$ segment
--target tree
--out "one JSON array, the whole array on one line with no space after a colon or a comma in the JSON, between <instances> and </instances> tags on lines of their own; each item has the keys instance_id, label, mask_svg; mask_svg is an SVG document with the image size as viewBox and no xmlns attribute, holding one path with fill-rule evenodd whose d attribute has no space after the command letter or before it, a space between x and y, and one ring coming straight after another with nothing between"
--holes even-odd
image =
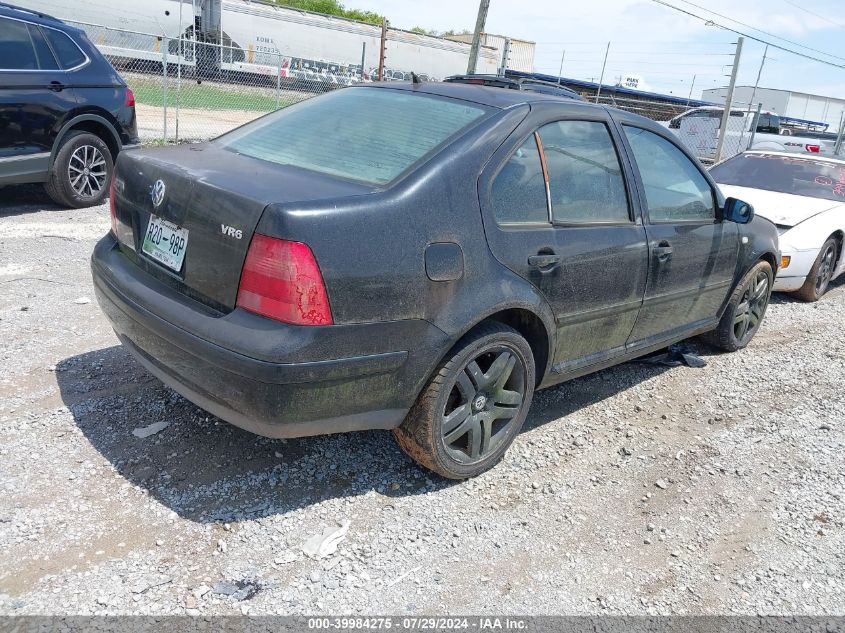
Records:
<instances>
[{"instance_id":1,"label":"tree","mask_svg":"<svg viewBox=\"0 0 845 633\"><path fill-rule=\"evenodd\" d=\"M296 9L314 12L381 25L385 18L380 14L370 11L346 8L339 0L273 0L277 5L284 6Z\"/></svg>"}]
</instances>

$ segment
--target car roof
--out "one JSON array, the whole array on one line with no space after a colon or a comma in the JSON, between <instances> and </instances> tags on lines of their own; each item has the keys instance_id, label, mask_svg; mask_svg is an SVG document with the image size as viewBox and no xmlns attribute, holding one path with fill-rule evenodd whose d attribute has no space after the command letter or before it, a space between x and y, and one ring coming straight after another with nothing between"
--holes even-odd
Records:
<instances>
[{"instance_id":1,"label":"car roof","mask_svg":"<svg viewBox=\"0 0 845 633\"><path fill-rule=\"evenodd\" d=\"M575 106L598 108L605 108L604 106L578 101L566 96L549 94L528 90L511 90L490 86L457 82L423 82L419 83L390 81L361 84L351 87L371 87L412 91L439 96L454 98L477 103L482 105L503 109L538 102L553 102Z\"/></svg>"},{"instance_id":2,"label":"car roof","mask_svg":"<svg viewBox=\"0 0 845 633\"><path fill-rule=\"evenodd\" d=\"M72 33L77 33L82 31L75 27L69 25L59 19L45 13L20 7L9 3L0 2L0 16L18 19L41 25L59 29L65 32Z\"/></svg>"},{"instance_id":3,"label":"car roof","mask_svg":"<svg viewBox=\"0 0 845 633\"><path fill-rule=\"evenodd\" d=\"M758 150L751 150L741 153L745 155L772 155L811 160L816 161L823 161L838 164L845 165L845 157L829 156L822 154L812 154L804 152L794 152Z\"/></svg>"}]
</instances>

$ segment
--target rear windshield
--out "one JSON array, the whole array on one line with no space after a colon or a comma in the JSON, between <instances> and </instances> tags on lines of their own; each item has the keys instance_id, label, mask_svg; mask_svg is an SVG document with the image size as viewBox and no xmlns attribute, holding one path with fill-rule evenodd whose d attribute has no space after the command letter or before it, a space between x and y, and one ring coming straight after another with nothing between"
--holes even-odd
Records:
<instances>
[{"instance_id":1,"label":"rear windshield","mask_svg":"<svg viewBox=\"0 0 845 633\"><path fill-rule=\"evenodd\" d=\"M741 186L769 191L837 201L845 200L845 164L838 164L809 158L786 156L774 154L741 154L712 168L710 172L718 184Z\"/></svg>"},{"instance_id":2,"label":"rear windshield","mask_svg":"<svg viewBox=\"0 0 845 633\"><path fill-rule=\"evenodd\" d=\"M475 104L398 90L374 88L345 88L292 106L221 137L218 142L231 151L283 165L290 165L318 172L377 185L387 184L488 112L488 108Z\"/></svg>"}]
</instances>

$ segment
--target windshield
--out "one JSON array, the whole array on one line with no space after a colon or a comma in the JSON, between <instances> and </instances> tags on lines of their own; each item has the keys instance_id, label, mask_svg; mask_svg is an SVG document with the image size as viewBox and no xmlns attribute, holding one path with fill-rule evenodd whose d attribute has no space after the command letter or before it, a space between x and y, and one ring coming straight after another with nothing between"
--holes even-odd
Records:
<instances>
[{"instance_id":1,"label":"windshield","mask_svg":"<svg viewBox=\"0 0 845 633\"><path fill-rule=\"evenodd\" d=\"M346 88L291 106L221 137L216 141L228 150L259 159L378 185L386 185L490 110L481 105L400 90L372 88Z\"/></svg>"},{"instance_id":2,"label":"windshield","mask_svg":"<svg viewBox=\"0 0 845 633\"><path fill-rule=\"evenodd\" d=\"M774 154L741 154L712 168L711 174L717 183L837 201L845 200L845 163L840 164L809 158L786 156Z\"/></svg>"}]
</instances>

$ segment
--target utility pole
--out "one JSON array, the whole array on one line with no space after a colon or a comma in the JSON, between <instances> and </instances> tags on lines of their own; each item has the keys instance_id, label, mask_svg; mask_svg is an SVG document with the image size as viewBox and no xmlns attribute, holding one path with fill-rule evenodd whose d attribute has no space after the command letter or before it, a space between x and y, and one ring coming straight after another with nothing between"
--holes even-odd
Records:
<instances>
[{"instance_id":1,"label":"utility pole","mask_svg":"<svg viewBox=\"0 0 845 633\"><path fill-rule=\"evenodd\" d=\"M606 68L610 45L612 43L608 42L604 59L601 75L598 88L596 95L595 102L598 103L601 92L602 85Z\"/></svg>"},{"instance_id":2,"label":"utility pole","mask_svg":"<svg viewBox=\"0 0 845 633\"><path fill-rule=\"evenodd\" d=\"M760 81L765 62L766 62L769 45L767 44L765 48L763 57L759 68L758 73L752 93L749 105L749 111L751 107L753 107Z\"/></svg>"},{"instance_id":3,"label":"utility pole","mask_svg":"<svg viewBox=\"0 0 845 633\"><path fill-rule=\"evenodd\" d=\"M842 149L843 141L845 138L845 111L843 111L840 120L840 127L837 139L835 143L834 149L834 153L837 157L839 155Z\"/></svg>"},{"instance_id":4,"label":"utility pole","mask_svg":"<svg viewBox=\"0 0 845 633\"><path fill-rule=\"evenodd\" d=\"M481 35L485 27L488 10L489 10L490 0L480 0L478 14L475 29L473 36L467 70L467 74L474 74L476 70L479 53Z\"/></svg>"},{"instance_id":5,"label":"utility pole","mask_svg":"<svg viewBox=\"0 0 845 633\"><path fill-rule=\"evenodd\" d=\"M689 108L693 92L693 91L697 76L698 75L694 74L693 77L691 84L690 90L686 107Z\"/></svg>"},{"instance_id":6,"label":"utility pole","mask_svg":"<svg viewBox=\"0 0 845 633\"><path fill-rule=\"evenodd\" d=\"M559 74L558 85L562 84L561 83L562 77L562 72L565 56L565 48L562 52L560 66L559 70Z\"/></svg>"},{"instance_id":7,"label":"utility pole","mask_svg":"<svg viewBox=\"0 0 845 633\"><path fill-rule=\"evenodd\" d=\"M716 163L720 162L729 120L740 60L744 41L744 37L740 36L737 42L736 51L726 98L721 124L720 132L716 150L715 159Z\"/></svg>"},{"instance_id":8,"label":"utility pole","mask_svg":"<svg viewBox=\"0 0 845 633\"><path fill-rule=\"evenodd\" d=\"M511 43L511 38L505 38L501 63L499 74L501 76L505 76L508 65L510 55Z\"/></svg>"},{"instance_id":9,"label":"utility pole","mask_svg":"<svg viewBox=\"0 0 845 633\"><path fill-rule=\"evenodd\" d=\"M383 19L381 34L379 60L378 73L377 80L383 82L385 65L385 54L387 31L387 20Z\"/></svg>"}]
</instances>

